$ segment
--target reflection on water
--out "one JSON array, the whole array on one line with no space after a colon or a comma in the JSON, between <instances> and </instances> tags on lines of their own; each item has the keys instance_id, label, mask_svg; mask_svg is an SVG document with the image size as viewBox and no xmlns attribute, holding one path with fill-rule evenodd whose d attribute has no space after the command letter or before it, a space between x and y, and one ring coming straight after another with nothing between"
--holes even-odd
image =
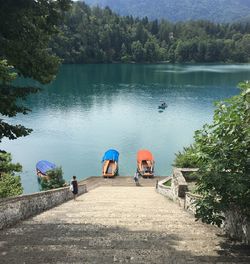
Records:
<instances>
[{"instance_id":1,"label":"reflection on water","mask_svg":"<svg viewBox=\"0 0 250 264\"><path fill-rule=\"evenodd\" d=\"M33 112L25 117L20 115L10 122L19 122L35 130L30 136L13 141L4 141L0 147L12 153L15 161L19 161L24 167L22 178L26 193L38 190L34 166L39 159L47 159L62 166L67 180L75 173L80 179L93 175L101 175L101 159L104 151L110 148L116 148L120 153L120 175L130 175L134 173L136 166L136 151L141 148L149 148L153 153L156 160L156 173L160 175L168 175L172 172L171 166L176 152L192 142L193 132L205 123L211 121L213 112L213 102L233 95L237 93L236 84L243 80L250 79L250 65L124 65L66 65L62 66L56 80L50 85L43 88L43 92L30 98L27 103ZM160 114L158 108L159 102L162 98L167 102L168 108ZM24 82L19 80L20 85Z\"/></svg>"}]
</instances>

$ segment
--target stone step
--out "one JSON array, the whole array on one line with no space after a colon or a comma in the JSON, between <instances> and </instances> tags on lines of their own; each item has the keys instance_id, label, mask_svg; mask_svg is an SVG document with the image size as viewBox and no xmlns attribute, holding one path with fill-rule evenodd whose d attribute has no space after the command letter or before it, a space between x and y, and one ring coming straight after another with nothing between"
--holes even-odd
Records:
<instances>
[{"instance_id":1,"label":"stone step","mask_svg":"<svg viewBox=\"0 0 250 264\"><path fill-rule=\"evenodd\" d=\"M230 246L223 236L220 229L197 222L193 217L169 200L155 192L154 187L135 187L103 186L92 190L81 196L77 197L77 201L70 201L27 220L12 228L0 231L0 249L1 263L99 263L103 264L118 263L206 263L250 263L250 257L245 254L230 253Z\"/></svg>"}]
</instances>

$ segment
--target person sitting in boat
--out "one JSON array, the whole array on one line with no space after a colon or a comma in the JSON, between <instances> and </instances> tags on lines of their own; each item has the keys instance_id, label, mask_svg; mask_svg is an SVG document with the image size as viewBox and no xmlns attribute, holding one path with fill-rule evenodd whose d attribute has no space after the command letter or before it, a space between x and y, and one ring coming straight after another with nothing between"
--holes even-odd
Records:
<instances>
[{"instance_id":1,"label":"person sitting in boat","mask_svg":"<svg viewBox=\"0 0 250 264\"><path fill-rule=\"evenodd\" d=\"M168 105L164 102L163 102L157 107L160 109L165 109L167 106Z\"/></svg>"},{"instance_id":2,"label":"person sitting in boat","mask_svg":"<svg viewBox=\"0 0 250 264\"><path fill-rule=\"evenodd\" d=\"M167 106L165 102L164 101L161 105L162 107L166 107Z\"/></svg>"}]
</instances>

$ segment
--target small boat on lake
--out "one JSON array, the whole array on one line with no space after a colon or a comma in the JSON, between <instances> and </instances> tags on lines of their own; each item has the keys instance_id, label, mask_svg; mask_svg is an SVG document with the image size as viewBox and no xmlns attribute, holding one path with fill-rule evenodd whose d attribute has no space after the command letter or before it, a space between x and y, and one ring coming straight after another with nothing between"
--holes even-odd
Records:
<instances>
[{"instance_id":1,"label":"small boat on lake","mask_svg":"<svg viewBox=\"0 0 250 264\"><path fill-rule=\"evenodd\" d=\"M116 177L114 176L118 175L118 165L119 153L117 150L111 149L107 151L106 151L103 157L102 162L103 164L102 169L102 173L103 177Z\"/></svg>"},{"instance_id":2,"label":"small boat on lake","mask_svg":"<svg viewBox=\"0 0 250 264\"><path fill-rule=\"evenodd\" d=\"M137 170L139 174L143 177L154 177L154 164L155 164L153 156L151 152L147 150L139 150L137 154Z\"/></svg>"},{"instance_id":3,"label":"small boat on lake","mask_svg":"<svg viewBox=\"0 0 250 264\"><path fill-rule=\"evenodd\" d=\"M36 165L36 170L38 178L39 179L44 178L42 179L46 179L48 180L49 178L47 174L47 172L51 170L56 168L56 165L55 164L50 162L46 160L43 160L39 161Z\"/></svg>"},{"instance_id":4,"label":"small boat on lake","mask_svg":"<svg viewBox=\"0 0 250 264\"><path fill-rule=\"evenodd\" d=\"M163 109L167 108L167 104L164 102L162 102L158 107L158 109Z\"/></svg>"}]
</instances>

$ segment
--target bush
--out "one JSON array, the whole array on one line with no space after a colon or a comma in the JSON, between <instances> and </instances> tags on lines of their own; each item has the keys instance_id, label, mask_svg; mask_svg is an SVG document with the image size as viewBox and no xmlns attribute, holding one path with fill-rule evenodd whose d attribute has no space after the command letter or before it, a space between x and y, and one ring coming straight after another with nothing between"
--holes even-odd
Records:
<instances>
[{"instance_id":1,"label":"bush","mask_svg":"<svg viewBox=\"0 0 250 264\"><path fill-rule=\"evenodd\" d=\"M195 132L195 143L177 154L175 159L174 166L179 167L198 167L199 169L197 180L197 187L196 192L203 196L196 204L196 218L210 224L221 225L224 218L224 212L230 210L234 210L250 219L250 124L250 83L247 81L239 85L241 90L240 94L224 101L216 103L216 108L213 119L213 123L204 125L202 129Z\"/></svg>"},{"instance_id":2,"label":"bush","mask_svg":"<svg viewBox=\"0 0 250 264\"><path fill-rule=\"evenodd\" d=\"M19 163L15 164L11 162L12 160L11 154L4 151L0 151L0 198L4 198L8 197L22 194L23 190L20 176L16 175L17 172L21 172L22 171L22 167Z\"/></svg>"},{"instance_id":3,"label":"bush","mask_svg":"<svg viewBox=\"0 0 250 264\"><path fill-rule=\"evenodd\" d=\"M176 155L173 166L181 168L198 168L199 166L199 160L196 154L196 150L194 146L192 145L188 146L190 147L184 147L183 152L178 152Z\"/></svg>"},{"instance_id":4,"label":"bush","mask_svg":"<svg viewBox=\"0 0 250 264\"><path fill-rule=\"evenodd\" d=\"M41 189L42 191L59 188L64 186L65 185L65 181L63 178L63 174L61 166L47 172L48 179L46 178L41 178L40 185L41 185Z\"/></svg>"},{"instance_id":5,"label":"bush","mask_svg":"<svg viewBox=\"0 0 250 264\"><path fill-rule=\"evenodd\" d=\"M240 84L241 92L240 94L222 102L216 103L217 108L214 114L213 123L210 125L205 125L202 129L195 132L195 138L196 154L201 162L199 167L198 192L204 197L197 203L196 210L196 217L207 223L215 224L219 226L222 223L224 211L235 209L242 214L250 218L250 149L250 83L246 82Z\"/></svg>"},{"instance_id":6,"label":"bush","mask_svg":"<svg viewBox=\"0 0 250 264\"><path fill-rule=\"evenodd\" d=\"M199 176L199 172L185 172L183 171L182 173L184 177L187 182L196 182L198 180Z\"/></svg>"},{"instance_id":7,"label":"bush","mask_svg":"<svg viewBox=\"0 0 250 264\"><path fill-rule=\"evenodd\" d=\"M22 194L23 190L20 176L15 176L8 174L4 174L1 176L0 183L0 198L4 198L18 195Z\"/></svg>"},{"instance_id":8,"label":"bush","mask_svg":"<svg viewBox=\"0 0 250 264\"><path fill-rule=\"evenodd\" d=\"M162 185L169 187L171 187L172 181L171 179L167 181Z\"/></svg>"}]
</instances>

